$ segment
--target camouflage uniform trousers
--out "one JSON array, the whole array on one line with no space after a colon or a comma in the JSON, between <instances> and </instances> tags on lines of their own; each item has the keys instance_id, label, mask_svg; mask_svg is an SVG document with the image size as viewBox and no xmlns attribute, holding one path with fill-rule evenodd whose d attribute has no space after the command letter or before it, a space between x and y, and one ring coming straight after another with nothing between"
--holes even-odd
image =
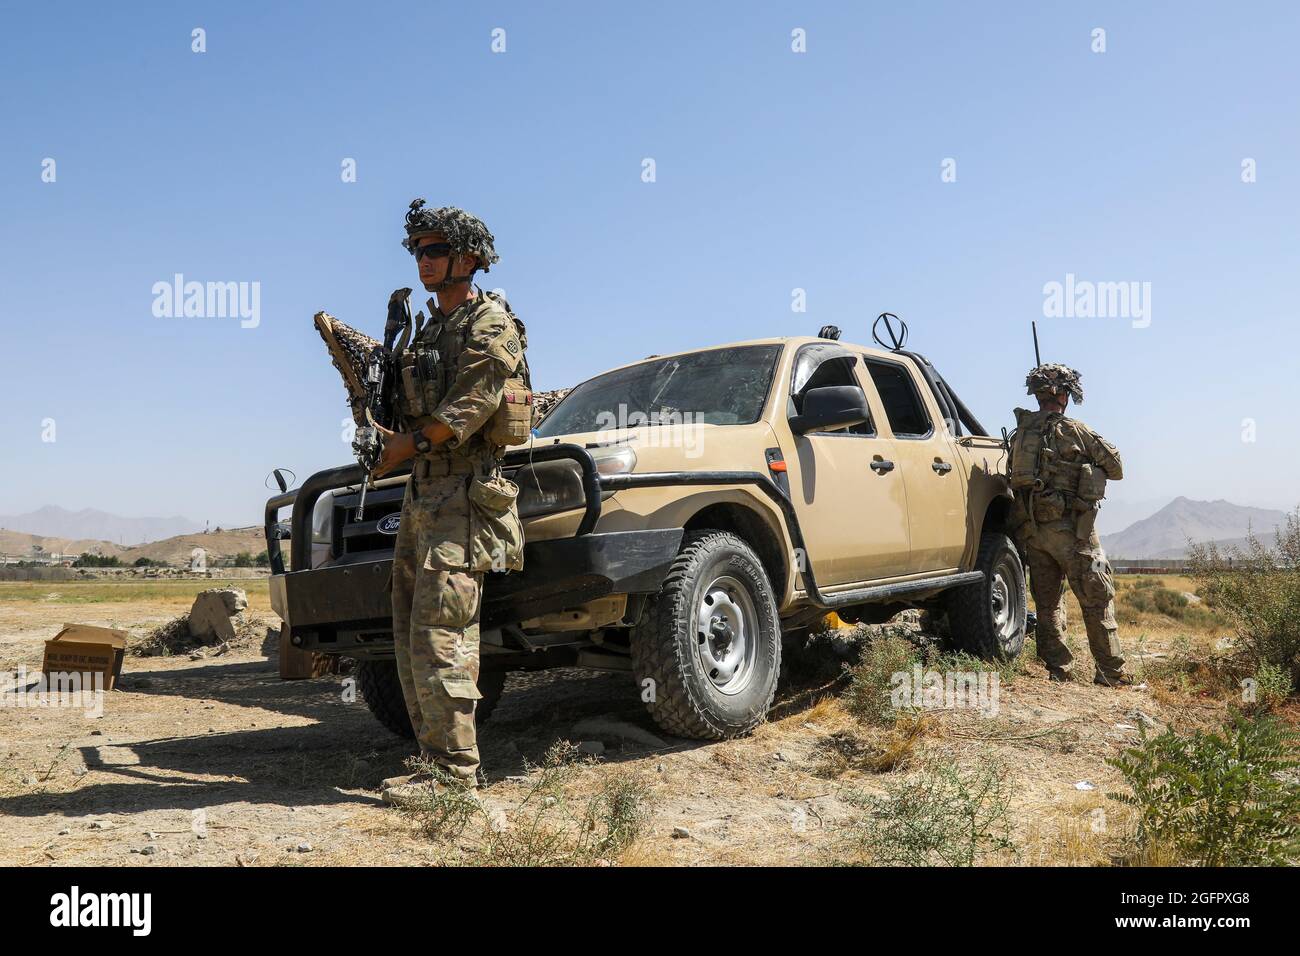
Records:
<instances>
[{"instance_id":1,"label":"camouflage uniform trousers","mask_svg":"<svg viewBox=\"0 0 1300 956\"><path fill-rule=\"evenodd\" d=\"M1112 571L1094 531L1088 541L1079 541L1073 527L1061 521L1039 526L1025 544L1037 617L1036 640L1038 655L1052 671L1065 672L1072 670L1073 656L1062 640L1065 617L1063 607L1064 585L1068 581L1080 604L1091 651L1098 674L1110 679L1120 677L1125 662L1120 649L1113 597L1115 592Z\"/></svg>"},{"instance_id":2,"label":"camouflage uniform trousers","mask_svg":"<svg viewBox=\"0 0 1300 956\"><path fill-rule=\"evenodd\" d=\"M423 757L444 767L450 774L474 786L479 766L475 721L479 667L479 617L483 574L466 568L463 556L471 529L464 474L410 481L404 502L394 554L392 584L394 641L398 672L407 708Z\"/></svg>"}]
</instances>

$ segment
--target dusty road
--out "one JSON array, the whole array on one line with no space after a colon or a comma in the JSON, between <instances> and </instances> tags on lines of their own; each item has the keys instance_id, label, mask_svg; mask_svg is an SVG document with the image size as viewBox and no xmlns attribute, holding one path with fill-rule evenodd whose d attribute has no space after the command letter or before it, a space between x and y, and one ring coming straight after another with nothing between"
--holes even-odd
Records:
<instances>
[{"instance_id":1,"label":"dusty road","mask_svg":"<svg viewBox=\"0 0 1300 956\"><path fill-rule=\"evenodd\" d=\"M127 658L121 688L108 694L101 717L66 708L0 709L0 864L216 865L417 864L463 859L467 838L434 838L378 800L378 781L399 771L411 748L378 725L361 701L351 701L346 676L281 682L271 641L256 641L218 657ZM844 862L843 832L862 814L851 794L881 792L894 774L827 771L827 745L854 726L832 693L810 683L784 682L772 720L747 739L705 744L665 738L646 714L627 676L566 670L511 676L501 706L480 733L488 784L483 800L501 827L517 825L538 762L557 739L602 741L605 754L572 778L579 791L617 773L642 785L650 815L638 839L608 862L660 864L810 864ZM917 752L969 765L1000 757L1011 772L1015 845L1005 863L1104 863L1124 849L1123 813L1103 796L1119 779L1104 759L1136 739L1138 722L1192 721L1215 705L1137 690L1049 684L1037 662L1002 683L999 714L991 720L965 710L932 713ZM90 585L0 585L0 673L39 669L43 644L65 620L125 627L136 637L187 609L193 593L209 581L166 592L115 592ZM249 591L250 612L274 623L263 588Z\"/></svg>"}]
</instances>

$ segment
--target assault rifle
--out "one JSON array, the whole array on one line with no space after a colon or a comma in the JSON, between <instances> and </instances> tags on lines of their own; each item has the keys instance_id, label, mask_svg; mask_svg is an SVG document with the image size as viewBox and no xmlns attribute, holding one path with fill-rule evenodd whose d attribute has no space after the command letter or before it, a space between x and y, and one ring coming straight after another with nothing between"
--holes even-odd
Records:
<instances>
[{"instance_id":1,"label":"assault rifle","mask_svg":"<svg viewBox=\"0 0 1300 956\"><path fill-rule=\"evenodd\" d=\"M368 424L357 429L351 446L359 464L366 470L355 519L362 521L366 497L373 470L378 466L383 450L383 442L375 424L390 430L394 429L394 385L396 378L394 344L399 334L410 327L412 322L409 300L412 288L398 288L390 296L382 343L373 348L367 360L363 385L365 390L365 417Z\"/></svg>"}]
</instances>

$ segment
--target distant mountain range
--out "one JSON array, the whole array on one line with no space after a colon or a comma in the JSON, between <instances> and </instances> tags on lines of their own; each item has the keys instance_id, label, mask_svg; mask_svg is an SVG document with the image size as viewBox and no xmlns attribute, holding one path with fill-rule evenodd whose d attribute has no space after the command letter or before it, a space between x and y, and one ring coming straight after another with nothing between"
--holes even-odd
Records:
<instances>
[{"instance_id":1,"label":"distant mountain range","mask_svg":"<svg viewBox=\"0 0 1300 956\"><path fill-rule=\"evenodd\" d=\"M167 543L156 557L169 557L205 543L213 550L217 539L202 542L189 537L197 533L203 538L200 523L182 516L127 518L92 509L73 512L54 505L22 515L0 517L0 551L24 555L33 543L43 544L46 551L65 550L70 554L89 549L109 554L149 542ZM1186 557L1188 539L1199 542L1213 541L1223 546L1244 544L1248 530L1271 545L1274 530L1286 520L1287 512L1236 505L1224 500L1198 501L1179 496L1152 514L1116 532L1100 536L1108 556L1131 559ZM239 537L238 548L243 551L255 546L258 529L254 528ZM32 535L51 540L33 542L25 536ZM153 552L146 549L134 549L136 555ZM5 537L5 531L23 533ZM106 542L118 547L104 548Z\"/></svg>"},{"instance_id":2,"label":"distant mountain range","mask_svg":"<svg viewBox=\"0 0 1300 956\"><path fill-rule=\"evenodd\" d=\"M1235 505L1225 500L1201 501L1178 497L1149 517L1137 521L1121 531L1101 536L1101 543L1110 558L1142 559L1157 558L1183 558L1187 556L1188 540L1200 543L1214 542L1220 546L1244 545L1248 531L1271 547L1275 529L1286 522L1287 513L1283 511Z\"/></svg>"},{"instance_id":3,"label":"distant mountain range","mask_svg":"<svg viewBox=\"0 0 1300 956\"><path fill-rule=\"evenodd\" d=\"M128 518L89 508L74 512L54 505L47 505L27 514L0 516L0 529L60 539L109 541L115 544L128 546L203 531L202 523L182 516Z\"/></svg>"}]
</instances>

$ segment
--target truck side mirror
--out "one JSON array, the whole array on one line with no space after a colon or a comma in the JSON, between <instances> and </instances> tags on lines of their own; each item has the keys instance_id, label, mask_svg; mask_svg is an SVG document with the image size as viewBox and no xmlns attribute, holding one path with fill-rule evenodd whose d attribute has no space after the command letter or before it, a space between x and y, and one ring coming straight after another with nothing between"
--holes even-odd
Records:
<instances>
[{"instance_id":1,"label":"truck side mirror","mask_svg":"<svg viewBox=\"0 0 1300 956\"><path fill-rule=\"evenodd\" d=\"M802 397L802 413L791 417L789 423L792 431L800 435L815 431L831 431L855 425L870 420L870 411L865 394L859 386L853 385L818 386L807 390Z\"/></svg>"}]
</instances>

